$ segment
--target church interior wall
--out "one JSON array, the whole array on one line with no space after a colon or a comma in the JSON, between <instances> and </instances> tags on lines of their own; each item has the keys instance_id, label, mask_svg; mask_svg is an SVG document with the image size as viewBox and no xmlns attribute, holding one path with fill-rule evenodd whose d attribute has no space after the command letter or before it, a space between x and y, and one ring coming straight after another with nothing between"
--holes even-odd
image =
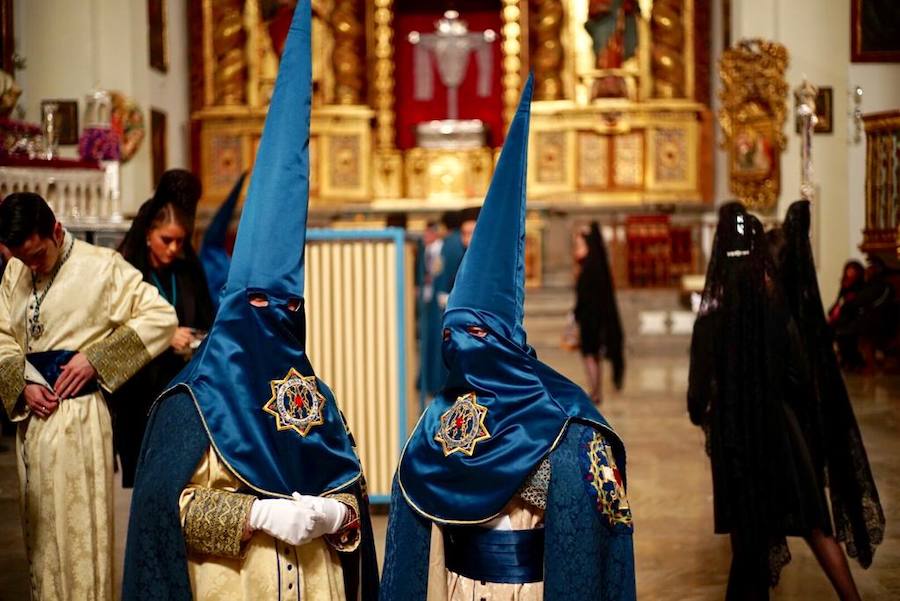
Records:
<instances>
[{"instance_id":1,"label":"church interior wall","mask_svg":"<svg viewBox=\"0 0 900 601\"><path fill-rule=\"evenodd\" d=\"M95 87L120 91L135 101L143 113L146 132L137 154L121 169L122 208L125 214L133 214L153 190L150 138L150 109L154 108L167 113L167 167L188 167L188 101L189 73L187 61L187 21L186 0L169 0L167 13L168 71L162 74L150 67L147 37L148 20L146 3L117 0L41 0L16 0L14 6L16 51L26 59L27 67L15 74L24 92L21 101L27 121L40 122L40 100L52 98L78 99L80 120L84 119L85 97ZM77 157L77 146L61 146L62 157Z\"/></svg>"}]
</instances>

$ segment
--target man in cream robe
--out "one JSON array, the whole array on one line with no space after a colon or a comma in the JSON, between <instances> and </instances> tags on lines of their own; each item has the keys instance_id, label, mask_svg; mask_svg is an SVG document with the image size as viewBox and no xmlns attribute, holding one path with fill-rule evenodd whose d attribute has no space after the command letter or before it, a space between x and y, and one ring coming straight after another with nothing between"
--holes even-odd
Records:
<instances>
[{"instance_id":1,"label":"man in cream robe","mask_svg":"<svg viewBox=\"0 0 900 601\"><path fill-rule=\"evenodd\" d=\"M0 284L0 398L9 417L18 424L17 455L20 484L20 508L29 563L32 598L42 600L113 600L113 466L110 416L101 389L112 392L168 345L177 323L174 309L118 253L74 239L55 219L44 201L35 194L12 194L0 204L0 237L14 253ZM31 217L31 229L19 227Z\"/></svg>"}]
</instances>

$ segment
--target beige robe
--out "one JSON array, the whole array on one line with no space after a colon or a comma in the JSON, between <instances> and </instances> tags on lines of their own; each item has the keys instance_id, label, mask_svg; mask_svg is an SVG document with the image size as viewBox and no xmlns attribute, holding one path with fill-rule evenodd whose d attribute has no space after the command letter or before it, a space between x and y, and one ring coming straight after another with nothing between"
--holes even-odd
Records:
<instances>
[{"instance_id":1,"label":"beige robe","mask_svg":"<svg viewBox=\"0 0 900 601\"><path fill-rule=\"evenodd\" d=\"M31 414L21 394L25 384L25 353L68 349L83 352L96 370L101 387L112 392L152 358L167 348L177 323L174 310L153 287L143 282L141 274L114 251L75 241L71 254L60 269L40 308L43 335L36 340L27 335L27 319L34 312L31 273L21 262L11 259L0 284L0 398L10 418L18 422L17 453L20 488L20 508L30 569L32 599L44 601L113 600L113 467L111 421L104 398L99 392L62 400L57 410L45 420ZM46 277L37 284L42 291L47 283ZM72 238L67 233L64 249Z\"/></svg>"},{"instance_id":2,"label":"beige robe","mask_svg":"<svg viewBox=\"0 0 900 601\"><path fill-rule=\"evenodd\" d=\"M194 601L284 601L288 600L319 601L346 601L341 563L336 551L348 552L356 550L360 542L358 529L316 539L304 545L294 546L275 539L265 532L255 531L248 541L241 540L255 496L236 492L245 487L210 447L201 460L191 480L182 492L180 503L182 526L188 550L188 568ZM353 495L331 495L336 499L349 504L358 514L359 509Z\"/></svg>"}]
</instances>

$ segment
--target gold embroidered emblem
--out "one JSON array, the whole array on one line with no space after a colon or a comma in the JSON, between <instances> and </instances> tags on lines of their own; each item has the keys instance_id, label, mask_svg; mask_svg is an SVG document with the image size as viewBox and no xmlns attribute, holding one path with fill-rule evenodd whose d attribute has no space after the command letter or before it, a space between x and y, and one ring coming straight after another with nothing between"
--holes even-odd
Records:
<instances>
[{"instance_id":1,"label":"gold embroidered emblem","mask_svg":"<svg viewBox=\"0 0 900 601\"><path fill-rule=\"evenodd\" d=\"M452 406L441 415L439 429L434 439L441 443L445 457L455 452L459 452L469 456L473 455L477 444L492 437L484 423L487 413L487 408L477 403L477 399L475 393L468 393L458 397Z\"/></svg>"},{"instance_id":2,"label":"gold embroidered emblem","mask_svg":"<svg viewBox=\"0 0 900 601\"><path fill-rule=\"evenodd\" d=\"M292 367L283 379L270 381L272 396L263 406L263 410L275 417L278 431L292 429L304 438L313 427L324 424L324 411L326 399L318 390L315 376L303 376Z\"/></svg>"}]
</instances>

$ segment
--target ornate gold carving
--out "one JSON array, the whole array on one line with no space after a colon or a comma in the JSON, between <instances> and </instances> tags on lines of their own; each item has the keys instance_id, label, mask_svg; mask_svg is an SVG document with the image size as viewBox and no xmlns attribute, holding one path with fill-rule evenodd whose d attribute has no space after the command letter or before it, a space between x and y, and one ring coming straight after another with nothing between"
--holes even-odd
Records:
<instances>
[{"instance_id":1,"label":"ornate gold carving","mask_svg":"<svg viewBox=\"0 0 900 601\"><path fill-rule=\"evenodd\" d=\"M780 187L780 154L786 143L783 127L787 111L786 98L789 87L784 78L789 56L787 49L779 43L758 39L740 41L736 47L726 50L720 59L719 70L723 85L719 95L722 103L718 117L725 136L724 145L729 150L731 191L751 209L770 209L776 203Z\"/></svg>"},{"instance_id":2,"label":"ornate gold carving","mask_svg":"<svg viewBox=\"0 0 900 601\"><path fill-rule=\"evenodd\" d=\"M331 187L337 188L356 188L360 186L362 177L361 170L362 159L360 155L361 147L360 135L336 135L330 138L329 169Z\"/></svg>"},{"instance_id":3,"label":"ornate gold carving","mask_svg":"<svg viewBox=\"0 0 900 601\"><path fill-rule=\"evenodd\" d=\"M566 138L566 131L549 131L535 134L535 148L537 152L537 181L542 184L559 184L565 182L567 173Z\"/></svg>"},{"instance_id":4,"label":"ornate gold carving","mask_svg":"<svg viewBox=\"0 0 900 601\"><path fill-rule=\"evenodd\" d=\"M613 137L614 151L613 179L617 187L636 188L643 186L643 140L643 132L636 132Z\"/></svg>"},{"instance_id":5,"label":"ornate gold carving","mask_svg":"<svg viewBox=\"0 0 900 601\"><path fill-rule=\"evenodd\" d=\"M373 168L373 191L376 198L398 198L402 197L403 167L402 152L395 150L383 149L375 152Z\"/></svg>"},{"instance_id":6,"label":"ornate gold carving","mask_svg":"<svg viewBox=\"0 0 900 601\"><path fill-rule=\"evenodd\" d=\"M588 190L601 191L606 189L610 186L609 175L609 137L590 131L580 131L578 135L578 186L580 190Z\"/></svg>"},{"instance_id":7,"label":"ornate gold carving","mask_svg":"<svg viewBox=\"0 0 900 601\"><path fill-rule=\"evenodd\" d=\"M682 183L688 178L688 149L687 132L680 128L661 128L652 133L655 137L654 144L654 155L652 159L655 165L655 177L657 182L664 183Z\"/></svg>"},{"instance_id":8,"label":"ornate gold carving","mask_svg":"<svg viewBox=\"0 0 900 601\"><path fill-rule=\"evenodd\" d=\"M395 86L393 52L393 30L392 26L393 16L393 0L374 0L374 62L372 86L374 90L372 97L376 120L375 144L377 149L390 149L395 147L394 112L394 90Z\"/></svg>"},{"instance_id":9,"label":"ornate gold carving","mask_svg":"<svg viewBox=\"0 0 900 601\"><path fill-rule=\"evenodd\" d=\"M187 509L183 529L186 546L194 552L223 557L239 557L241 552L241 541L255 496L220 490L197 487Z\"/></svg>"},{"instance_id":10,"label":"ornate gold carving","mask_svg":"<svg viewBox=\"0 0 900 601\"><path fill-rule=\"evenodd\" d=\"M413 198L439 199L482 198L488 189L494 159L490 148L483 148L464 150L451 150L414 148L405 152L405 176L407 195Z\"/></svg>"},{"instance_id":11,"label":"ornate gold carving","mask_svg":"<svg viewBox=\"0 0 900 601\"><path fill-rule=\"evenodd\" d=\"M534 96L536 100L557 100L564 97L562 74L564 53L561 39L564 11L561 0L530 0L530 30L533 37L531 62L534 70L535 80Z\"/></svg>"},{"instance_id":12,"label":"ornate gold carving","mask_svg":"<svg viewBox=\"0 0 900 601\"><path fill-rule=\"evenodd\" d=\"M109 391L114 391L122 385L150 361L151 357L137 333L128 326L121 325L105 338L88 346L83 352L90 363L97 372L100 383Z\"/></svg>"},{"instance_id":13,"label":"ornate gold carving","mask_svg":"<svg viewBox=\"0 0 900 601\"><path fill-rule=\"evenodd\" d=\"M349 105L362 103L364 82L363 73L364 55L362 51L362 39L364 35L364 28L358 16L359 8L357 0L337 0L330 18L330 22L334 38L334 47L332 57L332 64L335 79L334 100L336 104Z\"/></svg>"},{"instance_id":14,"label":"ornate gold carving","mask_svg":"<svg viewBox=\"0 0 900 601\"><path fill-rule=\"evenodd\" d=\"M685 10L684 0L654 0L651 19L651 32L653 43L652 55L653 95L658 98L681 98L686 96L684 59L685 53L685 25L682 17Z\"/></svg>"},{"instance_id":15,"label":"ornate gold carving","mask_svg":"<svg viewBox=\"0 0 900 601\"><path fill-rule=\"evenodd\" d=\"M221 105L238 105L246 103L247 64L244 45L246 38L243 22L243 0L218 0L212 4L213 38L213 50L215 57L215 103Z\"/></svg>"},{"instance_id":16,"label":"ornate gold carving","mask_svg":"<svg viewBox=\"0 0 900 601\"><path fill-rule=\"evenodd\" d=\"M504 128L508 127L516 111L522 86L521 67L521 28L520 21L521 13L517 0L502 0L501 18L503 22L502 31L502 50L503 118Z\"/></svg>"}]
</instances>

